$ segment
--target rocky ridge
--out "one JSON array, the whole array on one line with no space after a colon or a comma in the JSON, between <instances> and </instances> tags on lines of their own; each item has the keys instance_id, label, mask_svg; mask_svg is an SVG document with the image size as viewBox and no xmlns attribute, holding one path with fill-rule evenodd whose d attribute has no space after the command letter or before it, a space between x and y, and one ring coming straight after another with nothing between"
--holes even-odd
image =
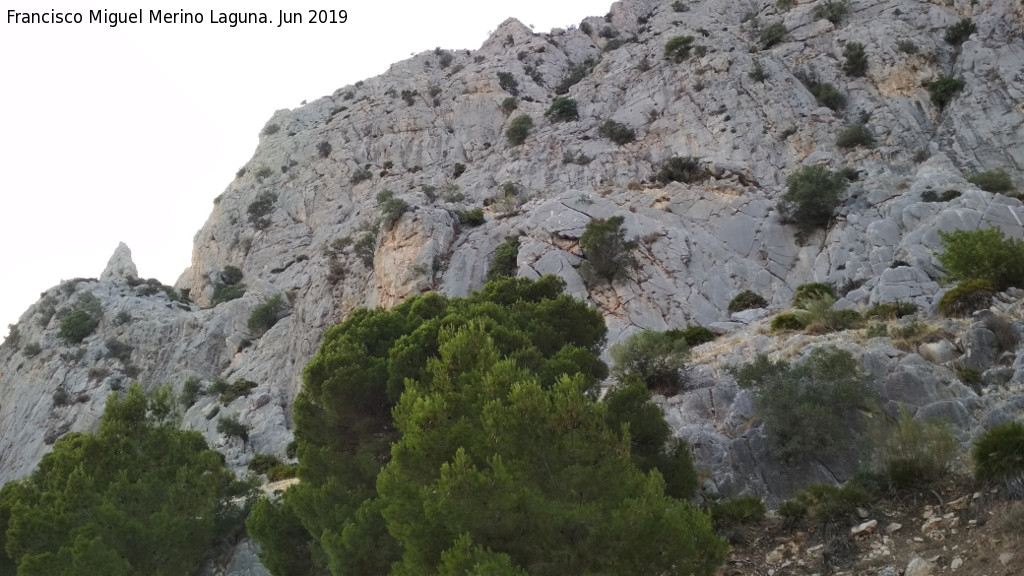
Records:
<instances>
[{"instance_id":1,"label":"rocky ridge","mask_svg":"<svg viewBox=\"0 0 1024 576\"><path fill-rule=\"evenodd\" d=\"M408 296L432 290L458 296L482 286L492 251L509 235L521 235L519 275L559 274L571 292L603 309L612 344L638 329L707 325L726 333L725 339L696 350L691 376L696 389L663 402L677 433L693 442L698 465L710 472L707 488L728 495L750 492L776 502L811 480L841 481L850 471L833 462L797 474L769 460L760 428L748 429L751 402L722 369L761 352L796 358L810 345L831 341L851 350L878 379L878 389L890 403L951 420L965 442L984 425L1020 417L1024 362L1014 349L996 352L982 318L959 321L931 319L950 336L913 351L896 349L887 338L866 339L862 333L780 337L764 334L765 318L728 315L727 302L745 288L764 295L772 311L787 307L796 286L813 280L840 287L838 306L854 308L897 300L917 303L928 313L942 293L938 232L995 225L1016 238L1024 237L1024 206L1016 198L984 192L965 178L972 172L1001 168L1024 186L1024 42L1024 7L1010 0L849 2L846 16L835 23L815 15L820 0L781 11L774 2L699 1L678 12L671 2L627 0L613 4L608 16L587 18L577 27L540 35L509 19L477 50L430 50L393 65L389 71L268 119L254 156L215 201L209 220L196 235L192 264L170 290L138 281L127 247L119 247L99 279L77 279L52 288L20 318L17 340L0 347L0 484L28 473L61 432L94 428L107 393L136 378L150 388L166 381L179 393L188 379L249 379L259 386L223 406L213 394L184 409L183 426L201 431L240 470L256 452L283 455L290 438L290 405L301 384L301 369L316 350L323 332L358 306L392 305ZM817 163L857 172L830 227L798 245L793 226L780 223L775 203L795 167ZM589 220L618 215L639 243L639 266L630 280L589 287L576 271L583 258L577 242ZM88 292L102 304L103 317L95 334L72 346L58 336L61 313ZM660 163L673 156L694 156L708 177L695 183L658 182ZM585 75L564 94L578 103L578 121L552 122L543 114L575 68ZM801 73L837 85L848 101L838 112L819 104L797 77ZM941 111L921 83L942 74L960 76L966 88ZM281 318L264 334L253 334L246 325L252 311L277 295L287 304ZM865 78L848 78L843 72L842 46L853 41L865 44L869 64ZM877 141L873 148L839 149L835 135L853 122L864 122ZM680 64L662 58L665 42L683 33L696 37L692 56ZM242 271L243 297L213 305L230 265ZM525 112L535 124L523 145L509 146L503 133L512 118ZM409 208L390 227L380 223L382 190L389 190ZM943 41L946 28L968 16L978 28L960 47ZM231 414L250 427L247 442L217 433L216 421ZM1024 336L1019 294L1009 293L996 308ZM636 140L619 146L600 134L607 119L632 127ZM955 369L966 363L985 373L986 388L974 390L957 380ZM759 34L774 21L786 24L786 40L763 50ZM483 226L460 225L460 213L479 207L486 213ZM924 201L951 188L962 193L948 202ZM506 114L501 104L516 95L518 109ZM913 42L916 53L901 51L897 41ZM767 77L751 77L757 63ZM190 302L171 300L186 291Z\"/></svg>"}]
</instances>

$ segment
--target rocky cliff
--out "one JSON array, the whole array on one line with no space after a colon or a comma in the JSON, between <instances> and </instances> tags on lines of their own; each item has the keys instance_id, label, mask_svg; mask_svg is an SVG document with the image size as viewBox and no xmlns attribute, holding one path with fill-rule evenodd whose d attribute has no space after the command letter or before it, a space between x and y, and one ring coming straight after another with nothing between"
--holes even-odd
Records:
<instances>
[{"instance_id":1,"label":"rocky cliff","mask_svg":"<svg viewBox=\"0 0 1024 576\"><path fill-rule=\"evenodd\" d=\"M813 478L842 479L847 472L823 466L797 478L764 458L763 435L749 428L750 400L721 368L763 351L795 357L810 343L833 339L856 353L889 401L941 414L956 423L965 440L991 419L1020 418L1024 360L1013 350L981 354L989 338L977 321L947 322L948 350L938 357L895 349L887 339L848 334L783 338L766 335L757 314L731 317L726 308L731 298L747 288L768 298L771 310L788 306L796 285L815 280L839 287L838 307L858 307L897 300L919 304L926 316L942 293L938 232L996 225L1013 237L1024 237L1024 205L1016 198L983 191L966 179L971 173L1000 168L1024 186L1024 5L1010 0L797 1L785 11L773 2L624 0L573 28L539 35L515 20L504 21L479 50L429 50L392 66L386 74L351 85L297 109L276 111L263 128L255 155L215 201L210 218L196 236L192 264L172 287L138 280L127 247L120 246L99 279L71 280L49 290L20 319L17 334L0 347L0 484L28 473L61 432L94 428L107 394L135 378L150 387L167 382L180 393L188 380L247 379L258 386L224 405L216 395L204 395L184 410L183 425L201 431L239 469L256 453L284 454L290 438L290 405L301 384L301 372L327 328L359 306L390 306L408 296L432 290L460 296L483 285L491 254L506 237L520 234L519 275L562 275L571 292L604 310L613 343L639 328L667 329L702 323L726 334L726 340L697 349L692 376L699 389L663 401L678 432L695 443L698 466L709 470L709 489L763 494L773 501ZM794 227L780 222L776 205L788 174L800 166L820 164L857 173L829 227L798 244ZM631 278L608 285L583 282L579 238L590 219L622 215L629 236L637 238L639 266ZM95 333L76 344L60 337L61 320L84 301L100 304L103 313ZM670 157L693 157L698 177L687 183L659 181L658 170ZM924 85L946 74L963 80L964 88L940 109ZM969 357L986 376L986 395L962 385L951 370ZM836 136L852 123L863 123L874 137L874 147L840 148ZM845 98L845 107L821 105L800 78L833 84ZM862 43L869 63L863 77L844 74L844 45ZM252 312L277 296L282 304L267 332L248 326ZM544 114L559 95L576 100L579 119L557 122ZM251 430L246 442L217 433L216 421L233 414ZM665 43L683 34L694 37L689 57L680 62L664 58ZM522 145L510 145L504 131L522 113L535 124ZM977 28L960 45L946 41L946 30L967 17ZM608 120L634 130L634 140L618 144L601 130ZM1019 293L1000 304L1024 336ZM482 208L484 224L471 226L466 211ZM779 22L787 32L776 44L766 31ZM962 193L949 201L926 201L949 190Z\"/></svg>"}]
</instances>

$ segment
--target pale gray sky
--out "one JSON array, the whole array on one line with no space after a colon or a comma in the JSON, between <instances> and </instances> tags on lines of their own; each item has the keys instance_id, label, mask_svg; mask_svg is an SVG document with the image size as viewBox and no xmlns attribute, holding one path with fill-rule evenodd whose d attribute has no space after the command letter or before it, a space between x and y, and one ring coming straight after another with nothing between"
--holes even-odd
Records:
<instances>
[{"instance_id":1,"label":"pale gray sky","mask_svg":"<svg viewBox=\"0 0 1024 576\"><path fill-rule=\"evenodd\" d=\"M94 4L57 0L46 4L25 1L11 11L81 12L82 24L14 24L6 8L0 16L0 53L2 57L0 108L7 116L0 154L0 336L48 288L67 278L98 277L120 240L129 245L140 274L172 285L190 262L193 237L208 216L213 202L255 150L258 132L276 109L295 107L355 81L384 73L390 64L434 47L477 49L493 29L510 15L540 31L579 23L584 17L606 14L612 0L519 0L515 2L474 2L409 0L341 2L333 7L349 12L346 24L277 25L278 12L331 8L322 3L270 2L217 2L213 13L265 11L274 24L229 26L211 23L211 4L185 0L168 7L203 14L204 24L148 24L150 4L106 0ZM143 13L143 23L112 26L88 22L90 10Z\"/></svg>"}]
</instances>

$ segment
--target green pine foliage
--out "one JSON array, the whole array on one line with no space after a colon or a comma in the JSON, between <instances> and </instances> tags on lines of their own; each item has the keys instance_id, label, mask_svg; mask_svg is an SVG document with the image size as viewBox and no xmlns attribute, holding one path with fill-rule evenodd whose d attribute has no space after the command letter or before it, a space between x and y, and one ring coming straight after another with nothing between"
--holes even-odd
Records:
<instances>
[{"instance_id":1,"label":"green pine foliage","mask_svg":"<svg viewBox=\"0 0 1024 576\"><path fill-rule=\"evenodd\" d=\"M844 47L843 53L845 60L843 67L844 72L851 77L863 77L867 71L868 63L864 45L858 42L848 42Z\"/></svg>"},{"instance_id":2,"label":"green pine foliage","mask_svg":"<svg viewBox=\"0 0 1024 576\"><path fill-rule=\"evenodd\" d=\"M646 389L617 411L595 399L596 384L608 374L598 355L606 333L601 313L563 294L564 280L548 276L536 281L512 278L491 283L465 299L431 294L414 297L390 310L359 310L327 333L322 347L304 371L304 385L294 405L300 483L285 492L282 502L260 501L248 522L249 534L261 544L261 560L275 575L502 574L712 574L724 558L726 545L711 534L709 518L686 502L665 494L669 487L690 494L696 483L686 444L668 440L659 409L634 410L650 401ZM630 449L635 441L645 446L636 455ZM689 463L692 480L679 475Z\"/></svg>"},{"instance_id":3,"label":"green pine foliage","mask_svg":"<svg viewBox=\"0 0 1024 576\"><path fill-rule=\"evenodd\" d=\"M600 279L610 283L637 265L633 252L638 246L636 241L626 241L623 226L624 218L619 215L605 219L592 219L587 225L579 243L587 260L580 272L586 277Z\"/></svg>"},{"instance_id":4,"label":"green pine foliage","mask_svg":"<svg viewBox=\"0 0 1024 576\"><path fill-rule=\"evenodd\" d=\"M778 203L779 214L783 222L796 224L799 234L798 239L804 238L816 229L826 227L840 201L840 196L847 186L847 179L839 172L832 171L822 166L802 166L787 177L787 191L781 197Z\"/></svg>"},{"instance_id":5,"label":"green pine foliage","mask_svg":"<svg viewBox=\"0 0 1024 576\"><path fill-rule=\"evenodd\" d=\"M772 361L760 354L753 362L734 369L734 374L740 387L753 388L755 412L764 422L766 434L777 446L776 455L786 463L800 463L816 457L826 457L852 451L855 447L856 434L862 427L860 411L874 408L877 396L869 386L870 377L861 370L857 362L849 352L831 346L814 349L805 361L792 365L784 361Z\"/></svg>"},{"instance_id":6,"label":"green pine foliage","mask_svg":"<svg viewBox=\"0 0 1024 576\"><path fill-rule=\"evenodd\" d=\"M529 115L521 114L510 121L506 130L506 137L510 145L515 146L521 145L526 139L534 125L532 118Z\"/></svg>"},{"instance_id":7,"label":"green pine foliage","mask_svg":"<svg viewBox=\"0 0 1024 576\"><path fill-rule=\"evenodd\" d=\"M951 233L939 231L944 251L936 256L948 273L947 279L957 281L983 280L1002 290L1011 287L1024 287L1024 241L1007 237L1000 228L991 226L987 228L972 230L958 230Z\"/></svg>"},{"instance_id":8,"label":"green pine foliage","mask_svg":"<svg viewBox=\"0 0 1024 576\"><path fill-rule=\"evenodd\" d=\"M122 398L112 393L96 434L69 433L56 442L52 452L43 457L36 472L24 480L7 483L0 492L0 565L16 566L18 575L95 574L122 576L193 573L222 532L238 521L239 508L230 502L245 489L224 466L221 455L208 448L200 432L179 430L172 415L169 386L148 399L138 384L133 384Z\"/></svg>"},{"instance_id":9,"label":"green pine foliage","mask_svg":"<svg viewBox=\"0 0 1024 576\"><path fill-rule=\"evenodd\" d=\"M518 254L520 246L520 241L518 236L509 236L503 243L498 246L491 260L487 273L487 280L492 281L516 276L518 269Z\"/></svg>"},{"instance_id":10,"label":"green pine foliage","mask_svg":"<svg viewBox=\"0 0 1024 576\"><path fill-rule=\"evenodd\" d=\"M932 102L942 111L955 95L962 91L966 84L963 79L952 76L940 75L936 78L924 83L924 87L928 90Z\"/></svg>"}]
</instances>

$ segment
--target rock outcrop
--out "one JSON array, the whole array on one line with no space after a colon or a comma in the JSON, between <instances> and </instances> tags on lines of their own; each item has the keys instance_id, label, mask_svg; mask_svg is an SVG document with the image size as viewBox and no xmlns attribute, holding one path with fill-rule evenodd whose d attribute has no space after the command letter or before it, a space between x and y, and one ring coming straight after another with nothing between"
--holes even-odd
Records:
<instances>
[{"instance_id":1,"label":"rock outcrop","mask_svg":"<svg viewBox=\"0 0 1024 576\"><path fill-rule=\"evenodd\" d=\"M603 18L588 18L578 27L539 35L509 19L477 50L430 50L393 65L389 71L268 119L253 158L215 201L211 215L196 237L192 264L172 287L139 281L127 246L119 246L99 280L75 280L51 289L19 319L17 335L0 348L0 484L28 473L60 433L94 428L107 394L136 379L151 387L169 382L179 394L188 380L248 379L258 386L226 404L208 393L182 409L184 426L202 431L238 470L256 453L284 454L291 437L291 403L301 385L301 369L315 352L324 331L359 306L391 306L408 296L434 290L458 297L482 286L493 250L508 236L520 234L519 275L562 275L571 293L603 309L613 343L639 328L667 329L702 323L728 333L725 341L698 350L693 369L699 388L662 402L676 431L694 444L698 465L711 471L713 489L729 494L752 491L776 501L810 480L841 480L852 471L841 463L823 463L797 475L770 461L760 428L748 429L753 400L721 369L763 352L794 358L812 344L833 341L852 351L877 378L890 409L906 406L953 421L965 441L983 426L1020 416L1024 361L1015 349L996 352L980 321L948 322L950 338L907 353L884 338L765 336L766 314L787 306L798 284L828 281L839 288L838 306L852 308L899 300L931 310L943 291L939 232L996 225L1012 237L1024 238L1024 206L1017 198L986 192L966 180L972 172L1001 168L1024 186L1024 55L1022 7L1014 0L849 2L846 15L835 23L817 16L817 2L801 2L783 13L772 0L752 3L749 15L727 0L688 3L684 14L665 1L622 0ZM856 173L829 228L797 243L794 226L782 223L775 204L794 168L820 164ZM628 236L638 239L639 269L614 285L587 284L580 275L580 237L590 219L623 216ZM96 333L73 345L58 337L61 312L73 308L84 293L93 295L104 311ZM254 309L278 295L288 305L275 325L260 335L246 325ZM961 77L965 87L943 109L933 104L923 84L942 75ZM659 181L661 164L671 157L692 157L701 176L688 183ZM766 297L769 311L733 318L726 309L731 298L746 288ZM836 111L818 103L799 78L834 84L847 102ZM875 138L874 147L839 148L835 137L850 123L864 123ZM869 62L864 78L844 75L843 45L862 42ZM579 119L553 122L544 113L559 93L577 101ZM695 37L690 57L679 64L663 57L664 44L680 34ZM246 442L217 434L216 420L233 414L251 429ZM521 113L535 122L523 145L511 146L503 131ZM943 41L945 29L968 16L978 29L958 47ZM952 368L964 365L985 373L982 393L959 382ZM607 120L633 129L636 139L619 145L601 133ZM998 304L1024 336L1019 293ZM778 21L788 29L781 43L764 49L761 32ZM482 208L485 223L472 227L464 213Z\"/></svg>"}]
</instances>

